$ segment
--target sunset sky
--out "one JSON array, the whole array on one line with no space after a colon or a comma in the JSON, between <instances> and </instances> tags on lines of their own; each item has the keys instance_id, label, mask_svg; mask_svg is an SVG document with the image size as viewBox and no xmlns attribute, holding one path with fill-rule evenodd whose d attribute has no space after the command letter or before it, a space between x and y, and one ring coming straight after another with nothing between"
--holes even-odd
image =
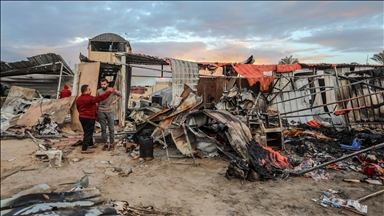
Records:
<instances>
[{"instance_id":1,"label":"sunset sky","mask_svg":"<svg viewBox=\"0 0 384 216\"><path fill-rule=\"evenodd\" d=\"M133 52L136 53L194 61L224 61L235 62L242 61L253 54L256 60L255 64L276 64L281 58L291 55L298 58L300 62L350 63L351 62L366 63L367 57L384 50L384 3L379 1L371 2L366 1L310 2L288 1L266 2L254 1L236 2L232 1L190 2L159 1L147 2L127 1L109 2L93 1L79 2L39 2L35 1L23 2L1 1L1 61L19 61L31 56L52 52L61 55L71 67L79 61L79 53L87 54L88 39L107 32L118 34L130 42Z\"/></svg>"}]
</instances>

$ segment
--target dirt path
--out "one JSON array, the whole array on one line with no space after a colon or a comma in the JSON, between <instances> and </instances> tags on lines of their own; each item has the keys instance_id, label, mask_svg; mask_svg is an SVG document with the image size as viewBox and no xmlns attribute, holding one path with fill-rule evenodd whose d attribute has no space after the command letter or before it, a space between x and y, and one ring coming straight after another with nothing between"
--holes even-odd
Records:
<instances>
[{"instance_id":1,"label":"dirt path","mask_svg":"<svg viewBox=\"0 0 384 216\"><path fill-rule=\"evenodd\" d=\"M2 177L5 172L19 166L24 166L27 171L20 171L8 177L1 181L1 199L7 198L20 191L44 182L51 186L55 192L68 190L73 187L75 182L83 176L83 170L89 173L90 186L98 186L104 199L129 201L130 205L141 206L153 206L156 210L172 212L182 215L320 215L357 215L344 210L331 207L324 208L310 199L321 197L321 190L333 189L342 191L348 198L357 199L383 189L383 186L347 183L341 180L345 178L362 179L364 175L350 171L330 171L330 180L322 180L318 182L302 177L291 177L286 180L279 178L275 181L246 182L236 179L229 181L224 176L229 160L224 156L206 159L197 159L198 166L168 163L165 152L160 146L156 147L154 153L155 159L140 164L138 160L132 160L123 147L118 147L114 152L102 151L99 146L95 154L89 155L80 154L80 147L75 147L63 162L63 166L59 168L46 168L49 164L33 157L30 153L36 150L36 145L29 139L23 140L1 140L1 171ZM384 195L367 200L362 203L368 205L368 215L384 215ZM116 176L112 171L113 167L132 168L133 172L128 177ZM170 162L192 162L192 159L178 159L172 158ZM72 159L83 157L80 162L71 162ZM178 152L174 148L169 154L174 154ZM14 161L6 161L15 157Z\"/></svg>"}]
</instances>

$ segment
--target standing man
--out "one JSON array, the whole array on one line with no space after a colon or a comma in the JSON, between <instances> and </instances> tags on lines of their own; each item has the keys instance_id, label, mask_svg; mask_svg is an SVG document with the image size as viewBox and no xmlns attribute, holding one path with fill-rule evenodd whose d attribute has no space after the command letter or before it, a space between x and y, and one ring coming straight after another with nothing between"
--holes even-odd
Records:
<instances>
[{"instance_id":1,"label":"standing man","mask_svg":"<svg viewBox=\"0 0 384 216\"><path fill-rule=\"evenodd\" d=\"M114 93L109 96L106 100L102 101L98 104L98 109L99 115L98 119L101 127L102 139L105 144L108 144L108 137L106 131L106 126L108 123L109 137L109 144L112 144L112 148L113 148L114 142L114 109L113 105L122 97L122 95L120 91L114 91ZM101 88L97 90L96 96L101 95L110 90L108 79L103 78L100 80ZM117 98L115 100L113 99L116 94Z\"/></svg>"},{"instance_id":2,"label":"standing man","mask_svg":"<svg viewBox=\"0 0 384 216\"><path fill-rule=\"evenodd\" d=\"M103 94L95 97L91 95L91 90L89 85L82 85L81 90L82 94L77 98L76 103L77 109L79 113L79 119L83 128L84 134L81 153L85 154L88 153L93 153L94 151L87 148L95 148L96 146L93 142L93 136L95 121L97 118L97 109L96 104L108 98L115 90L114 88L111 88Z\"/></svg>"}]
</instances>

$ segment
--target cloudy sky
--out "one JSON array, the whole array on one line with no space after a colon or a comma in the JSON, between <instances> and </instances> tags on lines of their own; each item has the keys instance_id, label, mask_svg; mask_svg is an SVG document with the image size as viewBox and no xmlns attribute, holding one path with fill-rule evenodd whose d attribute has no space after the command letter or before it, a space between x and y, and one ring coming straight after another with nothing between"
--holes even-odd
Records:
<instances>
[{"instance_id":1,"label":"cloudy sky","mask_svg":"<svg viewBox=\"0 0 384 216\"><path fill-rule=\"evenodd\" d=\"M79 61L78 57L80 52L86 55L88 39L107 32L115 33L127 39L131 44L133 53L137 53L195 61L225 61L234 62L243 61L252 54L256 59L256 64L276 64L283 57L292 55L302 62L350 63L351 62L366 63L367 57L384 50L384 2L351 1L325 2L315 1L311 2L287 1L268 2L252 1L237 2L227 1L200 2L196 1L186 2L165 1L141 2L130 1L106 2L60 2L38 1L21 2L1 1L1 61L18 61L30 56L52 52L60 54L71 67ZM374 63L371 59L368 63Z\"/></svg>"}]
</instances>

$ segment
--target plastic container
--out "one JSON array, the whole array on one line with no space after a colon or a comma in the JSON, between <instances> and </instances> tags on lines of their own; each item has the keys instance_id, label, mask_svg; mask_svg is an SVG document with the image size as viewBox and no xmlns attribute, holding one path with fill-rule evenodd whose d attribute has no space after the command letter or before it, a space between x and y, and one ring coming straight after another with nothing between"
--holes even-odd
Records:
<instances>
[{"instance_id":1,"label":"plastic container","mask_svg":"<svg viewBox=\"0 0 384 216\"><path fill-rule=\"evenodd\" d=\"M141 137L143 136L139 137L139 154L141 158L148 159L153 159L153 142L152 138L146 137Z\"/></svg>"}]
</instances>

